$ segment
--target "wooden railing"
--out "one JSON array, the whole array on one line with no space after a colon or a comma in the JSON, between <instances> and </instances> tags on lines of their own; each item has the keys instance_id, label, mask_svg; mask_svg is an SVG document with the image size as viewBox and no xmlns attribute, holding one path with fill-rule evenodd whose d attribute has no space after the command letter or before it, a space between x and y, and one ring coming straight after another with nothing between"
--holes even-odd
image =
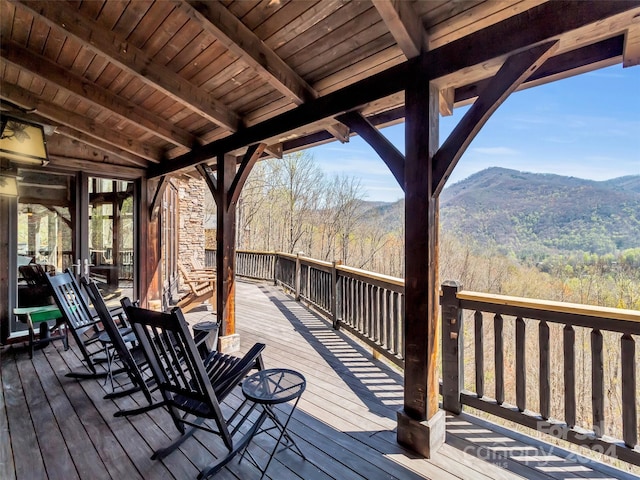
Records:
<instances>
[{"instance_id":1,"label":"wooden railing","mask_svg":"<svg viewBox=\"0 0 640 480\"><path fill-rule=\"evenodd\" d=\"M236 251L236 275L240 277L262 280L274 281L275 275L274 271L277 254L271 252L249 251ZM205 252L205 265L210 268L216 268L216 251L207 249Z\"/></svg>"},{"instance_id":2,"label":"wooden railing","mask_svg":"<svg viewBox=\"0 0 640 480\"><path fill-rule=\"evenodd\" d=\"M454 281L442 284L442 389L444 409L458 414L465 405L472 407L636 465L640 465L636 371L637 357L634 336L640 335L640 312L478 293L465 291ZM237 251L237 275L271 281L326 315L336 328L345 328L369 345L377 352L402 367L404 362L403 316L404 280L292 254ZM581 412L577 412L576 371L576 331L589 340L589 392L580 392L580 400L590 398L590 425L579 425ZM605 429L612 419L605 417L606 393L616 387L613 383L621 385L621 408L622 440L614 439ZM603 335L616 337L621 375L617 380L605 376L605 344ZM473 351L465 351L463 338L467 322L467 334L473 337ZM562 404L560 415L551 405L558 390ZM466 389L464 374L465 366L475 370ZM207 266L215 266L215 257L207 252ZM560 362L551 355L552 347L558 347L558 341ZM491 357L493 361L487 370L484 362ZM491 399L488 393L490 384L494 385ZM559 375L562 387L557 386Z\"/></svg>"},{"instance_id":3,"label":"wooden railing","mask_svg":"<svg viewBox=\"0 0 640 480\"><path fill-rule=\"evenodd\" d=\"M344 328L359 338L379 353L398 365L403 367L404 357L403 326L403 310L404 284L403 280L336 264L313 259L299 255L280 253L237 251L236 262L236 276L269 280L293 294L297 300L303 300L329 318L336 329ZM215 252L207 249L205 257L207 266L215 266Z\"/></svg>"},{"instance_id":4,"label":"wooden railing","mask_svg":"<svg viewBox=\"0 0 640 480\"><path fill-rule=\"evenodd\" d=\"M443 407L450 412L459 413L464 404L620 459L640 466L640 450L638 446L638 429L636 371L637 359L634 335L640 335L640 312L634 311L528 299L463 291L456 282L447 282L442 287L442 319ZM581 358L590 353L590 381L580 382L591 390L580 395L591 399L590 425L578 425L579 416L576 411L576 329L586 330L590 339L588 352L580 352ZM603 332L609 337L613 336L620 367L620 378L605 376ZM605 418L605 391L608 395L620 385L621 391L621 419ZM506 402L505 366L511 378L515 376L515 405ZM538 378L535 393L538 413L529 410L531 384L527 377L533 371ZM465 383L464 370L469 356L475 369L475 385L475 392ZM604 429L615 420L622 421L622 440L616 440ZM554 393L559 393L563 406L558 414L563 420L552 419L551 407ZM472 352L465 352L464 333L474 336ZM531 369L531 361L526 358L533 344L538 363ZM494 384L494 398L489 398L485 383L489 377ZM493 368L487 372L484 363L486 356L493 351ZM515 363L506 361L505 354L507 347L515 352ZM487 337L485 321L493 332L493 343L486 344ZM559 353L551 357L552 344ZM515 342L510 341L509 333L515 333ZM474 323L465 329L465 324L470 321Z\"/></svg>"}]
</instances>

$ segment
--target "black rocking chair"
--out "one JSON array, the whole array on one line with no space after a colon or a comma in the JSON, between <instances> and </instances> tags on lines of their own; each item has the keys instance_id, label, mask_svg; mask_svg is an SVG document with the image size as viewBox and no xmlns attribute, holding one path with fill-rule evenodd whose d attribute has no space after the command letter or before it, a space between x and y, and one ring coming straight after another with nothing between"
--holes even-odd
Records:
<instances>
[{"instance_id":1,"label":"black rocking chair","mask_svg":"<svg viewBox=\"0 0 640 480\"><path fill-rule=\"evenodd\" d=\"M104 331L101 327L102 321L98 316L93 315L77 281L70 270L66 269L63 273L47 278L57 305L63 316L68 327L81 353L88 372L70 372L65 375L74 378L103 378L111 374L120 373L125 370L111 371L107 369L98 370L98 366L105 363L105 358L98 357L97 354L103 352L103 349L96 349L90 352L88 347L99 341Z\"/></svg>"},{"instance_id":2,"label":"black rocking chair","mask_svg":"<svg viewBox=\"0 0 640 480\"><path fill-rule=\"evenodd\" d=\"M117 326L108 307L105 303L96 283L83 277L81 282L94 309L104 328L104 333L99 337L105 348L111 360L119 362L122 366L122 370L128 375L131 382L131 387L115 391L112 384L112 392L105 395L106 399L115 398L142 391L149 405L135 410L122 410L116 413L116 416L131 415L148 411L161 405L153 403L150 386L154 383L151 377L145 378L143 374L147 366L146 359L141 347L137 346L130 347L126 344L137 340L133 332L122 334L122 329Z\"/></svg>"},{"instance_id":3,"label":"black rocking chair","mask_svg":"<svg viewBox=\"0 0 640 480\"><path fill-rule=\"evenodd\" d=\"M198 475L199 479L206 478L216 473L247 445L268 414L264 410L247 432L240 432L240 427L252 411L252 407L242 415L241 411L246 402L226 419L222 414L220 403L245 377L254 368L263 369L261 354L266 345L257 342L245 356L241 358L215 351L202 361L182 311L175 307L170 314L129 306L124 309L142 347L166 406L176 426L182 435L166 447L155 452L151 458L162 459L174 450L193 434L196 428L201 429L220 436L229 451L228 455L215 464L204 467ZM214 420L216 428L209 427L203 421Z\"/></svg>"}]
</instances>

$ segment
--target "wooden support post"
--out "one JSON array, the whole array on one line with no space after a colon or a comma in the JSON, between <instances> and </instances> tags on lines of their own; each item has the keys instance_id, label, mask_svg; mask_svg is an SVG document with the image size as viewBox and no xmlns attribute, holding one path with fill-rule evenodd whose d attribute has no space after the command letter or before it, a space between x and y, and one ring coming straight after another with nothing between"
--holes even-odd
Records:
<instances>
[{"instance_id":1,"label":"wooden support post","mask_svg":"<svg viewBox=\"0 0 640 480\"><path fill-rule=\"evenodd\" d=\"M438 89L431 83L426 81L429 66L424 62L416 62L409 72L405 97L406 109L405 139L406 143L405 186L405 363L404 409L398 413L398 442L428 458L445 442L445 414L438 408L439 388L437 367L439 343L438 220L438 197L433 195L433 157L438 147Z\"/></svg>"},{"instance_id":2,"label":"wooden support post","mask_svg":"<svg viewBox=\"0 0 640 480\"><path fill-rule=\"evenodd\" d=\"M454 280L443 283L442 290L442 311L443 333L442 341L443 357L442 361L443 369L443 409L458 414L462 412L462 405L460 395L463 385L464 376L463 335L463 311L459 307L456 293L462 289L462 285Z\"/></svg>"},{"instance_id":3,"label":"wooden support post","mask_svg":"<svg viewBox=\"0 0 640 480\"><path fill-rule=\"evenodd\" d=\"M9 336L11 332L11 317L10 313L16 305L17 293L17 282L10 280L12 279L11 272L17 272L16 239L18 210L17 207L18 197L0 196L0 216L3 220L3 227L0 231L0 305L6 306L6 308L0 308L0 342L4 342Z\"/></svg>"},{"instance_id":4,"label":"wooden support post","mask_svg":"<svg viewBox=\"0 0 640 480\"><path fill-rule=\"evenodd\" d=\"M139 220L137 227L139 232L135 237L134 251L138 253L135 261L138 271L139 298L143 306L150 308L150 303L162 299L162 279L163 275L161 257L162 253L160 224L163 219L156 213L153 217L149 204L158 200L154 197L151 202L149 192L150 186L144 178L136 182L136 204L139 205L137 216ZM156 191L160 201L163 194Z\"/></svg>"},{"instance_id":5,"label":"wooden support post","mask_svg":"<svg viewBox=\"0 0 640 480\"><path fill-rule=\"evenodd\" d=\"M217 282L217 319L221 326L221 346L226 346L221 350L232 351L239 347L239 340L236 345L234 340L235 331L235 226L236 204L230 201L232 183L236 174L236 157L230 155L218 156L217 175L217 196L216 201L217 205L216 260Z\"/></svg>"},{"instance_id":6,"label":"wooden support post","mask_svg":"<svg viewBox=\"0 0 640 480\"><path fill-rule=\"evenodd\" d=\"M267 144L257 144L249 147L238 167L236 156L229 155L220 155L217 159L217 177L214 177L210 167L201 165L197 168L205 180L216 203L217 210L216 253L216 297L217 319L220 324L220 350L224 352L232 352L240 349L239 337L235 332L235 269L236 249L235 245L236 233L236 207L242 188L252 169L264 150Z\"/></svg>"}]
</instances>

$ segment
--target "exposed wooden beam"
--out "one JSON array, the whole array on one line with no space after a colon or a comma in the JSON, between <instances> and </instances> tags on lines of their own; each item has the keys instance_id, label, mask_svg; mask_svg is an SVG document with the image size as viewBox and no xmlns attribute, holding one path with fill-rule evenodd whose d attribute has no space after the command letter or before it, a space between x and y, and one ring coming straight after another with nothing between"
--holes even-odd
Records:
<instances>
[{"instance_id":1,"label":"exposed wooden beam","mask_svg":"<svg viewBox=\"0 0 640 480\"><path fill-rule=\"evenodd\" d=\"M619 63L623 53L624 34L551 57L524 82L518 87L518 91L535 86ZM492 78L489 78L456 88L453 103L454 107L473 103L480 92L484 89ZM283 142L284 151L288 152L302 149L307 145L316 145L329 142L333 138L325 132L320 132L307 135ZM403 104L389 110L366 117L369 122L377 128L399 123L405 119L405 108ZM443 98L446 90L440 90L440 112L443 116Z\"/></svg>"},{"instance_id":2,"label":"exposed wooden beam","mask_svg":"<svg viewBox=\"0 0 640 480\"><path fill-rule=\"evenodd\" d=\"M371 0L406 57L409 59L419 56L420 52L428 50L428 40L426 31L423 26L419 16L410 2L399 0ZM440 103L439 101L440 114L444 116L449 116L453 114L453 88L446 88L440 91Z\"/></svg>"},{"instance_id":3,"label":"exposed wooden beam","mask_svg":"<svg viewBox=\"0 0 640 480\"><path fill-rule=\"evenodd\" d=\"M408 59L416 57L420 54L422 50L427 50L427 37L419 16L415 11L411 3L403 0L371 0L374 6L382 18L393 37L404 54Z\"/></svg>"},{"instance_id":4,"label":"exposed wooden beam","mask_svg":"<svg viewBox=\"0 0 640 480\"><path fill-rule=\"evenodd\" d=\"M636 21L636 24L629 28L625 33L623 57L623 68L639 65L640 63L640 23Z\"/></svg>"},{"instance_id":5,"label":"exposed wooden beam","mask_svg":"<svg viewBox=\"0 0 640 480\"><path fill-rule=\"evenodd\" d=\"M404 190L405 176L405 157L386 137L360 114L356 112L349 112L335 118L341 122L345 123L348 127L359 135L375 150L388 167L401 188Z\"/></svg>"},{"instance_id":6,"label":"exposed wooden beam","mask_svg":"<svg viewBox=\"0 0 640 480\"><path fill-rule=\"evenodd\" d=\"M468 146L489 118L508 96L553 54L558 49L558 41L551 41L510 56L487 86L435 154L433 158L433 177L432 194L438 196L444 187L446 181L460 158Z\"/></svg>"},{"instance_id":7,"label":"exposed wooden beam","mask_svg":"<svg viewBox=\"0 0 640 480\"><path fill-rule=\"evenodd\" d=\"M60 158L73 158L90 162L95 162L97 166L102 164L117 165L122 165L126 168L135 168L138 172L148 165L147 164L141 165L139 169L129 165L139 165L128 157L135 157L127 152L121 151L121 155L116 155L113 151L116 147L105 145L111 150L106 150L102 148L91 145L66 135L56 133L47 137L47 146L49 157L56 156ZM143 158L136 160L144 162ZM100 165L99 169L104 168Z\"/></svg>"},{"instance_id":8,"label":"exposed wooden beam","mask_svg":"<svg viewBox=\"0 0 640 480\"><path fill-rule=\"evenodd\" d=\"M106 162L102 163L90 160L87 160L53 154L49 154L50 163L47 168L53 167L57 170L62 170L72 172L82 171L90 175L103 175L107 169L107 165L109 174L118 178L129 180L133 180L144 176L144 169L124 166Z\"/></svg>"},{"instance_id":9,"label":"exposed wooden beam","mask_svg":"<svg viewBox=\"0 0 640 480\"><path fill-rule=\"evenodd\" d=\"M29 72L46 82L53 82L58 87L95 105L109 110L122 119L136 124L148 132L176 145L191 148L197 144L197 138L187 131L176 126L128 100L115 94L108 90L59 66L45 57L35 53L8 39L0 38L0 55L1 61L14 65L18 68Z\"/></svg>"},{"instance_id":10,"label":"exposed wooden beam","mask_svg":"<svg viewBox=\"0 0 640 480\"><path fill-rule=\"evenodd\" d=\"M26 90L4 81L0 81L0 97L7 100L28 110L34 110L41 116L51 120L62 127L58 127L57 132L80 140L86 139L85 135L98 141L96 145L90 140L86 143L93 144L100 149L108 149L107 143L118 149L113 152L120 156L121 151L132 153L126 158L140 165L146 167L147 163L144 159L156 162L162 157L163 153L160 149L143 144L116 131L106 128L87 118L75 113L65 110L54 104L37 97Z\"/></svg>"},{"instance_id":11,"label":"exposed wooden beam","mask_svg":"<svg viewBox=\"0 0 640 480\"><path fill-rule=\"evenodd\" d=\"M549 0L519 0L508 2L503 2L503 8L495 9L496 2L490 1L449 2L450 6L446 8L449 18L445 19L441 17L433 24L425 25L429 43L429 49L437 48L488 26L500 22L512 15L529 10Z\"/></svg>"},{"instance_id":12,"label":"exposed wooden beam","mask_svg":"<svg viewBox=\"0 0 640 480\"><path fill-rule=\"evenodd\" d=\"M624 34L551 57L524 82L517 89L518 91L537 85L579 74L619 63L622 56L624 40ZM455 88L454 107L473 103L481 91L485 89L491 78ZM384 126L401 122L405 117L405 106L401 105L390 110L366 117L368 121L378 128L380 124ZM284 142L285 152L303 147L306 141L306 136ZM325 142L331 140L325 135L321 138L315 136L307 141L313 144ZM443 92L441 89L440 94L440 101L442 102ZM442 115L442 104L440 110Z\"/></svg>"},{"instance_id":13,"label":"exposed wooden beam","mask_svg":"<svg viewBox=\"0 0 640 480\"><path fill-rule=\"evenodd\" d=\"M218 125L230 131L236 131L241 123L239 116L207 92L192 84L181 76L162 65L157 64L145 53L115 33L103 27L92 19L84 15L67 2L25 1L13 0L14 2L40 16L50 27L61 30L73 37L95 53L106 58L124 70L136 76L142 81Z\"/></svg>"},{"instance_id":14,"label":"exposed wooden beam","mask_svg":"<svg viewBox=\"0 0 640 480\"><path fill-rule=\"evenodd\" d=\"M128 152L111 144L101 140L98 138L69 127L63 126L58 126L56 129L56 133L73 141L104 151L107 157L114 156L123 160L129 164L147 168L149 163L144 159Z\"/></svg>"},{"instance_id":15,"label":"exposed wooden beam","mask_svg":"<svg viewBox=\"0 0 640 480\"><path fill-rule=\"evenodd\" d=\"M552 81L564 78L618 63L623 51L624 35L609 38L600 42L573 50L550 58L527 79L517 90L521 90ZM489 78L484 80L460 87L455 89L454 105L458 106L472 103L480 92L484 90L491 79Z\"/></svg>"},{"instance_id":16,"label":"exposed wooden beam","mask_svg":"<svg viewBox=\"0 0 640 480\"><path fill-rule=\"evenodd\" d=\"M423 61L433 66L435 78L440 78L468 67L494 59L498 59L517 51L554 38L561 34L592 24L609 17L638 8L640 2L632 0L622 0L613 2L568 0L559 0L551 2L547 2L530 10L514 16L429 52L447 52L446 60L441 63L434 62L435 58L431 54L421 57ZM562 11L562 15L557 14ZM548 21L553 18L553 22Z\"/></svg>"},{"instance_id":17,"label":"exposed wooden beam","mask_svg":"<svg viewBox=\"0 0 640 480\"><path fill-rule=\"evenodd\" d=\"M333 137L342 143L348 143L350 136L350 132L348 127L340 123L336 123L327 126L326 129L329 133L331 133Z\"/></svg>"},{"instance_id":18,"label":"exposed wooden beam","mask_svg":"<svg viewBox=\"0 0 640 480\"><path fill-rule=\"evenodd\" d=\"M468 36L425 53L421 56L398 65L257 124L224 138L194 149L190 152L157 166L151 166L148 173L152 177L190 167L230 151L277 136L307 124L340 114L405 89L409 67L414 62L421 61L429 65L425 82L434 80L468 67L507 55L511 52L526 48L564 33L632 9L638 6L638 2L622 0L614 2L586 1L558 1L546 3ZM558 8L563 11L563 16L557 17ZM547 21L550 17L557 18L554 22ZM496 42L496 38L509 40Z\"/></svg>"},{"instance_id":19,"label":"exposed wooden beam","mask_svg":"<svg viewBox=\"0 0 640 480\"><path fill-rule=\"evenodd\" d=\"M243 187L256 162L259 160L266 146L267 145L263 143L250 146L243 158L239 166L230 188L229 191L227 208L231 208L232 204L237 204L240 195Z\"/></svg>"},{"instance_id":20,"label":"exposed wooden beam","mask_svg":"<svg viewBox=\"0 0 640 480\"><path fill-rule=\"evenodd\" d=\"M220 2L208 2L188 0L190 7L184 3L181 7L192 17L197 20L204 30L212 34L226 47L237 55L271 85L292 101L298 105L317 97L317 93L288 65Z\"/></svg>"}]
</instances>

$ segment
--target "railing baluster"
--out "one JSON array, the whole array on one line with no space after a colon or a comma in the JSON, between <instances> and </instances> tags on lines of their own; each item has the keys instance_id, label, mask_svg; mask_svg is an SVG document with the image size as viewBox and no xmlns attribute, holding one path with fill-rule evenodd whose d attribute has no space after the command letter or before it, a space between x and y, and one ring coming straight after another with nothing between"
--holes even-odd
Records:
<instances>
[{"instance_id":1,"label":"railing baluster","mask_svg":"<svg viewBox=\"0 0 640 480\"><path fill-rule=\"evenodd\" d=\"M564 395L565 411L565 421L570 428L576 426L576 418L575 365L575 331L571 325L565 325L563 332L564 373L564 383L565 391Z\"/></svg>"},{"instance_id":2,"label":"railing baluster","mask_svg":"<svg viewBox=\"0 0 640 480\"><path fill-rule=\"evenodd\" d=\"M381 288L376 286L377 287L373 287L373 324L372 339L380 345L380 298Z\"/></svg>"},{"instance_id":3,"label":"railing baluster","mask_svg":"<svg viewBox=\"0 0 640 480\"><path fill-rule=\"evenodd\" d=\"M593 429L596 437L602 436L604 431L604 373L603 350L603 337L600 330L594 329L591 333L592 372L592 401Z\"/></svg>"},{"instance_id":4,"label":"railing baluster","mask_svg":"<svg viewBox=\"0 0 640 480\"><path fill-rule=\"evenodd\" d=\"M375 329L376 309L376 304L375 306L376 298L376 289L372 284L369 287L369 332L369 336L374 342L376 339Z\"/></svg>"},{"instance_id":5,"label":"railing baluster","mask_svg":"<svg viewBox=\"0 0 640 480\"><path fill-rule=\"evenodd\" d=\"M636 370L635 347L635 342L632 336L628 334L624 334L621 338L622 389L622 405L623 427L623 440L628 447L634 448L637 442L637 423L636 392Z\"/></svg>"},{"instance_id":6,"label":"railing baluster","mask_svg":"<svg viewBox=\"0 0 640 480\"><path fill-rule=\"evenodd\" d=\"M524 319L521 317L517 317L516 322L516 367L515 371L516 381L516 404L520 412L526 410L526 348L525 344L526 332L526 325Z\"/></svg>"},{"instance_id":7,"label":"railing baluster","mask_svg":"<svg viewBox=\"0 0 640 480\"><path fill-rule=\"evenodd\" d=\"M392 316L393 301L392 296L392 291L388 290L385 293L385 312L384 335L384 344L387 350L391 350L390 346L391 342L391 325L393 317Z\"/></svg>"},{"instance_id":8,"label":"railing baluster","mask_svg":"<svg viewBox=\"0 0 640 480\"><path fill-rule=\"evenodd\" d=\"M504 349L503 326L503 317L499 314L494 315L494 343L495 373L495 394L497 403L500 405L504 402Z\"/></svg>"},{"instance_id":9,"label":"railing baluster","mask_svg":"<svg viewBox=\"0 0 640 480\"><path fill-rule=\"evenodd\" d=\"M549 327L546 321L540 321L539 326L539 362L540 366L539 373L539 389L540 411L541 417L546 420L550 415L550 357L549 334Z\"/></svg>"},{"instance_id":10,"label":"railing baluster","mask_svg":"<svg viewBox=\"0 0 640 480\"><path fill-rule=\"evenodd\" d=\"M370 320L371 322L371 286L368 284L364 284L364 290L363 288L364 298L364 313L363 318L364 322L363 327L363 331L364 335L369 336L371 335Z\"/></svg>"},{"instance_id":11,"label":"railing baluster","mask_svg":"<svg viewBox=\"0 0 640 480\"><path fill-rule=\"evenodd\" d=\"M355 322L355 327L358 331L362 331L362 317L363 313L362 296L362 289L363 283L359 280L355 282L356 288L356 301L355 308L356 306L355 315L356 313Z\"/></svg>"},{"instance_id":12,"label":"railing baluster","mask_svg":"<svg viewBox=\"0 0 640 480\"><path fill-rule=\"evenodd\" d=\"M331 308L330 306L331 318L334 329L339 329L338 316L338 276L336 268L336 262L333 260L332 265L330 282L330 296L331 294L330 302Z\"/></svg>"},{"instance_id":13,"label":"railing baluster","mask_svg":"<svg viewBox=\"0 0 640 480\"><path fill-rule=\"evenodd\" d=\"M484 350L483 345L484 341L483 328L483 313L480 311L476 311L474 315L474 335L475 357L475 369L476 391L478 398L482 398L484 395Z\"/></svg>"},{"instance_id":14,"label":"railing baluster","mask_svg":"<svg viewBox=\"0 0 640 480\"><path fill-rule=\"evenodd\" d=\"M399 308L397 312L396 321L396 334L398 339L396 353L400 354L402 358L406 358L405 354L405 350L404 333L405 332L404 325L404 317L403 313L405 310L405 306L404 304L405 298L403 294L398 294L399 302Z\"/></svg>"}]
</instances>

